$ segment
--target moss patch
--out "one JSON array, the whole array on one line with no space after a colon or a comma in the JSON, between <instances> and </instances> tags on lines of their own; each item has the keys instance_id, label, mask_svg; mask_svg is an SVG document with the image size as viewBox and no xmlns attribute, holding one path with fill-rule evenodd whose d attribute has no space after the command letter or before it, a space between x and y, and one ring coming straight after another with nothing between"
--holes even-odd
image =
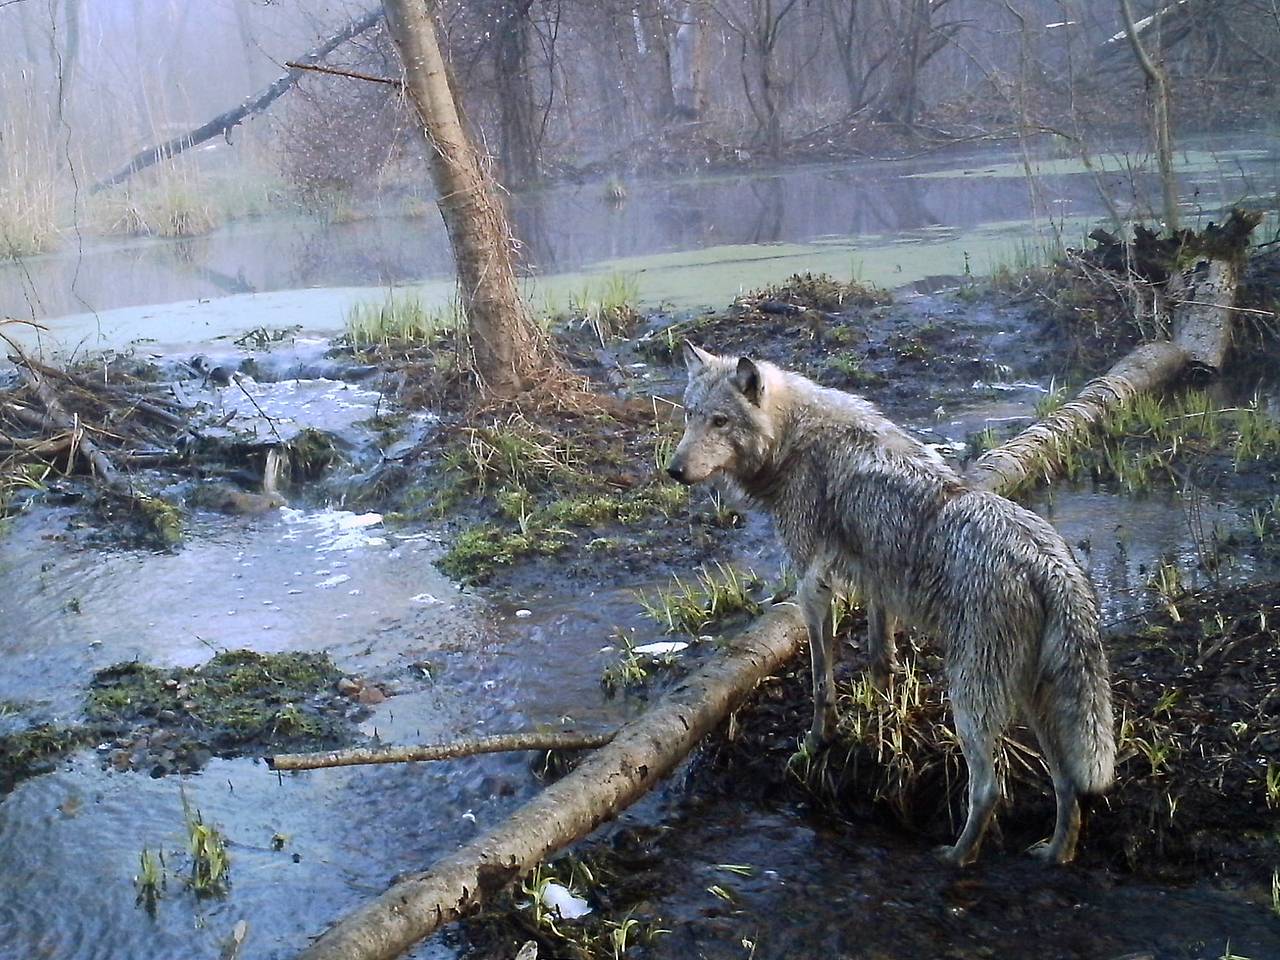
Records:
<instances>
[{"instance_id":1,"label":"moss patch","mask_svg":"<svg viewBox=\"0 0 1280 960\"><path fill-rule=\"evenodd\" d=\"M7 793L20 781L28 777L51 771L59 757L77 748L93 742L93 729L82 727L43 724L23 731L0 737L0 795Z\"/></svg>"},{"instance_id":2,"label":"moss patch","mask_svg":"<svg viewBox=\"0 0 1280 960\"><path fill-rule=\"evenodd\" d=\"M200 667L166 670L135 662L118 664L98 672L92 680L85 713L97 726L115 732L118 750L112 761L122 767L159 766L160 771L198 769L210 755L237 756L266 750L277 751L330 748L350 741L356 710L335 688L341 674L326 654L307 653L260 654L245 650L223 651Z\"/></svg>"}]
</instances>

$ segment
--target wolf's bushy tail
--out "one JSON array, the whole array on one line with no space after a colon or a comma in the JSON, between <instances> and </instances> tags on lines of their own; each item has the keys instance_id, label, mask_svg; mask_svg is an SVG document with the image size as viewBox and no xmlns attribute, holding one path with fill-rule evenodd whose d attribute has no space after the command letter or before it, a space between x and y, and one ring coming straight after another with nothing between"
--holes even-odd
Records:
<instances>
[{"instance_id":1,"label":"wolf's bushy tail","mask_svg":"<svg viewBox=\"0 0 1280 960\"><path fill-rule=\"evenodd\" d=\"M1054 741L1062 769L1082 794L1102 793L1113 782L1116 748L1110 681L1106 657L1099 629L1097 605L1093 590L1083 572L1073 565L1052 571L1045 584L1046 618L1039 659L1040 671L1036 700L1041 723Z\"/></svg>"}]
</instances>

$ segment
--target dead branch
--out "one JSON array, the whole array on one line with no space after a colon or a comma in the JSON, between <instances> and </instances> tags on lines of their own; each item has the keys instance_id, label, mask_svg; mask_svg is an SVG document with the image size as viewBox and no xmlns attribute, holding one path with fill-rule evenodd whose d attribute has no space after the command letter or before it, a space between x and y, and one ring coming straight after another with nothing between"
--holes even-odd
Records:
<instances>
[{"instance_id":1,"label":"dead branch","mask_svg":"<svg viewBox=\"0 0 1280 960\"><path fill-rule=\"evenodd\" d=\"M231 130L247 118L264 110L296 84L305 71L298 67L291 67L287 72L239 106L224 112L201 125L164 143L142 150L116 172L94 184L90 189L90 194L96 194L163 160L172 159L188 149L220 135L229 137ZM380 7L367 11L296 61L301 64L313 64L321 60L343 43L367 31L380 21L384 15Z\"/></svg>"},{"instance_id":2,"label":"dead branch","mask_svg":"<svg viewBox=\"0 0 1280 960\"><path fill-rule=\"evenodd\" d=\"M393 86L399 88L403 86L402 81L398 79L377 76L351 70L328 67L315 64L308 64L291 61L287 61L285 66L292 69L302 70Z\"/></svg>"},{"instance_id":3,"label":"dead branch","mask_svg":"<svg viewBox=\"0 0 1280 960\"><path fill-rule=\"evenodd\" d=\"M1157 154L1161 177L1166 228L1172 233L1178 229L1177 185L1173 170L1170 96L1168 78L1162 64L1155 64L1143 46L1134 22L1129 0L1120 0L1120 6L1126 34L1137 61L1152 88L1152 121L1156 140Z\"/></svg>"},{"instance_id":4,"label":"dead branch","mask_svg":"<svg viewBox=\"0 0 1280 960\"><path fill-rule=\"evenodd\" d=\"M137 496L132 483L121 474L102 450L87 436L79 419L66 411L48 381L24 364L19 366L19 373L31 386L45 409L47 419L51 424L75 437L74 447L87 462L106 487L114 492L130 498Z\"/></svg>"},{"instance_id":5,"label":"dead branch","mask_svg":"<svg viewBox=\"0 0 1280 960\"><path fill-rule=\"evenodd\" d=\"M614 732L593 733L561 730L507 733L460 740L444 744L380 748L362 748L307 754L283 754L264 758L271 770L290 771L356 765L430 761L458 758L489 753L540 750L577 750L598 748L611 742L615 736Z\"/></svg>"}]
</instances>

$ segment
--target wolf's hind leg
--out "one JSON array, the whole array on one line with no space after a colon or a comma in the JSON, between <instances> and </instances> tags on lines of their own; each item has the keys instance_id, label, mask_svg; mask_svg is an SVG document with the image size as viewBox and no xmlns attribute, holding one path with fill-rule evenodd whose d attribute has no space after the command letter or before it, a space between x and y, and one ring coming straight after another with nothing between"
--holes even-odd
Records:
<instances>
[{"instance_id":1,"label":"wolf's hind leg","mask_svg":"<svg viewBox=\"0 0 1280 960\"><path fill-rule=\"evenodd\" d=\"M868 656L872 680L876 687L882 690L886 688L892 674L898 670L894 632L897 626L894 618L888 616L883 607L877 603L867 603Z\"/></svg>"},{"instance_id":2,"label":"wolf's hind leg","mask_svg":"<svg viewBox=\"0 0 1280 960\"><path fill-rule=\"evenodd\" d=\"M968 770L968 815L963 831L954 846L942 848L939 852L943 860L959 865L969 864L976 858L996 804L1000 797L994 762L997 731L987 726L988 716L972 709L963 696L956 696L953 691L953 707L957 733Z\"/></svg>"},{"instance_id":3,"label":"wolf's hind leg","mask_svg":"<svg viewBox=\"0 0 1280 960\"><path fill-rule=\"evenodd\" d=\"M1074 858L1079 833L1081 818L1076 785L1065 771L1065 757L1059 738L1061 734L1048 718L1041 716L1034 707L1027 711L1029 722L1035 734L1053 781L1056 805L1056 815L1054 833L1049 841L1039 843L1031 848L1031 853L1049 863L1062 864L1070 862Z\"/></svg>"},{"instance_id":4,"label":"wolf's hind leg","mask_svg":"<svg viewBox=\"0 0 1280 960\"><path fill-rule=\"evenodd\" d=\"M805 740L806 751L815 752L827 743L833 735L837 720L835 704L832 612L831 608L832 592L825 571L811 570L803 578L798 589L797 598L807 626L810 648L813 685L814 717L811 729Z\"/></svg>"}]
</instances>

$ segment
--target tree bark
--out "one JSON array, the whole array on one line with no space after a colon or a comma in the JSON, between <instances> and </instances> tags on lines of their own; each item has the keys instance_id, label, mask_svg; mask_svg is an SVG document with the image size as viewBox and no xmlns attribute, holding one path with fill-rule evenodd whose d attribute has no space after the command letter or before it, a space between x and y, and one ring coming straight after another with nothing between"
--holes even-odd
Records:
<instances>
[{"instance_id":1,"label":"tree bark","mask_svg":"<svg viewBox=\"0 0 1280 960\"><path fill-rule=\"evenodd\" d=\"M522 185L537 180L540 174L540 143L529 63L530 32L529 13L533 0L507 0L501 6L493 42L494 75L497 87L501 152L500 167L505 182L511 185Z\"/></svg>"},{"instance_id":2,"label":"tree bark","mask_svg":"<svg viewBox=\"0 0 1280 960\"><path fill-rule=\"evenodd\" d=\"M245 119L264 110L295 85L304 73L302 68L291 68L266 88L240 105L217 116L190 131L163 143L139 152L126 164L114 173L90 187L90 194L96 194L163 160L170 159L193 147L220 135L226 135ZM354 20L343 29L297 60L300 64L312 64L321 60L344 42L367 31L382 19L382 10L371 10Z\"/></svg>"},{"instance_id":3,"label":"tree bark","mask_svg":"<svg viewBox=\"0 0 1280 960\"><path fill-rule=\"evenodd\" d=\"M431 761L464 757L490 753L538 750L577 750L598 748L612 741L616 735L613 731L597 733L560 730L497 734L478 738L465 739L443 744L370 749L362 748L305 754L284 754L264 758L272 770L291 771L357 765Z\"/></svg>"},{"instance_id":4,"label":"tree bark","mask_svg":"<svg viewBox=\"0 0 1280 960\"><path fill-rule=\"evenodd\" d=\"M529 389L551 367L547 345L521 301L516 280L509 229L495 183L462 124L438 40L433 11L420 0L383 0L389 31L402 59L405 88L428 142L428 158L440 208L452 246L468 324L476 374L483 388L498 396L512 398Z\"/></svg>"},{"instance_id":5,"label":"tree bark","mask_svg":"<svg viewBox=\"0 0 1280 960\"><path fill-rule=\"evenodd\" d=\"M679 22L669 39L669 57L672 101L675 117L688 120L700 119L706 107L706 68L707 46L706 14L701 0L686 2L679 5Z\"/></svg>"},{"instance_id":6,"label":"tree bark","mask_svg":"<svg viewBox=\"0 0 1280 960\"><path fill-rule=\"evenodd\" d=\"M338 923L300 954L299 960L384 960L397 956L441 926L455 920L535 866L550 853L587 834L640 797L667 774L763 680L797 654L805 640L804 626L793 604L776 605L738 638L728 656L719 658L685 679L639 718L624 725L612 742L522 807L505 822L424 872L400 881L375 900Z\"/></svg>"}]
</instances>

